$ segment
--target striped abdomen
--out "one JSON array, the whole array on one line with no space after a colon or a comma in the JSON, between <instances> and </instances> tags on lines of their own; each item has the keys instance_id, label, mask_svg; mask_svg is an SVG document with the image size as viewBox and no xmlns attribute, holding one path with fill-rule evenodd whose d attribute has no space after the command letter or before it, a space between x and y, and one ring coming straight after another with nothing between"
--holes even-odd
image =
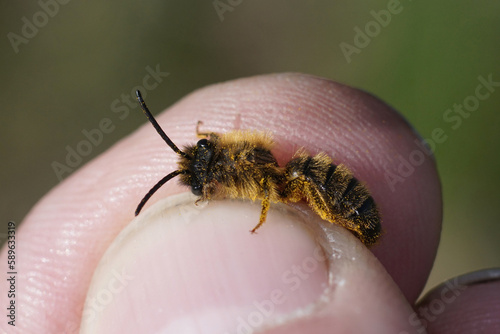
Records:
<instances>
[{"instance_id":1,"label":"striped abdomen","mask_svg":"<svg viewBox=\"0 0 500 334\"><path fill-rule=\"evenodd\" d=\"M369 246L377 241L381 233L380 219L377 207L367 188L356 179L348 168L341 164L336 166L326 154L320 153L312 158L302 151L286 165L285 175L287 180L282 194L283 200L296 201L306 198L312 209L324 219L348 228L364 243Z\"/></svg>"}]
</instances>

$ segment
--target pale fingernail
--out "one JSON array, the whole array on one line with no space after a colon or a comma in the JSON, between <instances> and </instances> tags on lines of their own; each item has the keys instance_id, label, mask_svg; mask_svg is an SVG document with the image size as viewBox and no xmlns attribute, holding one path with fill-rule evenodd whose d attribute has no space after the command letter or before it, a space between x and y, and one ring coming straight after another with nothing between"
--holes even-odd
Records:
<instances>
[{"instance_id":1,"label":"pale fingernail","mask_svg":"<svg viewBox=\"0 0 500 334\"><path fill-rule=\"evenodd\" d=\"M256 329L274 325L313 310L319 301L337 280L330 262L338 255L330 246L326 256L310 228L304 224L304 215L285 205L272 205L266 222L253 236L249 231L259 222L260 204L243 201L213 201L208 204L193 205L196 197L183 194L161 201L142 213L117 237L101 260L94 274L83 312L81 333L251 333ZM339 240L351 236L340 228ZM334 240L336 234L329 234Z\"/></svg>"}]
</instances>

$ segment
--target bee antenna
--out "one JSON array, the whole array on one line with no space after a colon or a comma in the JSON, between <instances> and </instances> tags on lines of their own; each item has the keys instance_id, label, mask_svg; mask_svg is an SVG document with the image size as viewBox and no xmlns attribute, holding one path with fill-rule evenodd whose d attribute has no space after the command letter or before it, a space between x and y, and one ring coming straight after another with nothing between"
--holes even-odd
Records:
<instances>
[{"instance_id":1,"label":"bee antenna","mask_svg":"<svg viewBox=\"0 0 500 334\"><path fill-rule=\"evenodd\" d=\"M144 113L150 122L154 127L158 133L172 150L176 153L184 157L189 157L186 153L180 150L171 140L166 134L155 119L147 107L145 102L139 90L136 91L137 99Z\"/></svg>"},{"instance_id":2,"label":"bee antenna","mask_svg":"<svg viewBox=\"0 0 500 334\"><path fill-rule=\"evenodd\" d=\"M188 172L184 170L177 170L175 171L170 173L163 178L154 186L150 190L144 197L141 201L137 208L135 212L135 217L139 214L146 203L157 190L163 185L171 179L181 174L185 174Z\"/></svg>"}]
</instances>

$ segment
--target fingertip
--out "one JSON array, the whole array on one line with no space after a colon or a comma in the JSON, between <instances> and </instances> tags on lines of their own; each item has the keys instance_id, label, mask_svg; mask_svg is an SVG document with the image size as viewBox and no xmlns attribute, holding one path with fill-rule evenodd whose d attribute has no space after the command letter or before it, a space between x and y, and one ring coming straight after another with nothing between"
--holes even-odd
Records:
<instances>
[{"instance_id":1,"label":"fingertip","mask_svg":"<svg viewBox=\"0 0 500 334\"><path fill-rule=\"evenodd\" d=\"M237 127L272 131L277 139L276 156L280 162L286 162L300 146L306 147L310 153L325 151L339 162L347 163L360 181L366 182L383 211L383 227L387 234L373 250L389 271L410 301L418 295L432 263L439 236L440 216L439 186L434 164L427 159L392 192L383 178L387 162L391 171L398 171L399 155L406 159L414 149L415 134L401 117L379 100L352 88L328 80L305 75L282 74L255 77L233 81L208 87L191 94L158 117L158 121L175 144L180 145L195 141L196 121L203 120L205 129L218 132L227 132ZM176 168L176 156L148 123L73 174L41 200L27 217L19 231L19 238L29 239L22 251L26 260L19 266L24 285L19 286L19 299L26 307L19 310L19 316L31 320L19 324L19 328L29 331L48 332L64 331L68 322L77 323L88 283L97 263L114 238L134 216L134 210L142 197L160 178ZM144 211L160 199L185 190L172 181L154 194ZM249 225L240 227L248 237L261 237L261 232L253 236L246 231L253 226ZM233 254L229 252L220 256L221 262ZM100 299L108 297L105 289ZM289 232L285 229L281 232L285 235ZM48 307L37 307L42 303Z\"/></svg>"}]
</instances>

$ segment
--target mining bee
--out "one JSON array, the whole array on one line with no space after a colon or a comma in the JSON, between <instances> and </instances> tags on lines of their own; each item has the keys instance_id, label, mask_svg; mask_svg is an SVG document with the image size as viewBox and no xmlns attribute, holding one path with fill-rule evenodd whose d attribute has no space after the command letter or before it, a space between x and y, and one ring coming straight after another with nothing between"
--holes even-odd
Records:
<instances>
[{"instance_id":1,"label":"mining bee","mask_svg":"<svg viewBox=\"0 0 500 334\"><path fill-rule=\"evenodd\" d=\"M136 209L135 216L139 214L144 205L161 186L176 176L180 176L181 184L190 187L193 194L199 196L198 201L203 201L224 198L239 198L263 201L259 223L251 230L252 234L264 223L271 203L282 202L297 202L305 198L312 209L323 219L340 225L348 229L366 245L370 246L376 243L381 234L380 216L376 205L367 188L355 178L350 170L342 164L335 165L324 152L311 157L301 148L284 167L280 167L271 151L274 143L270 133L253 131L234 131L223 134L199 132L199 121L195 131L200 140L194 145L187 146L181 151L167 136L148 109L139 91L136 91L137 98L144 113L162 138L173 151L179 155L178 169L165 176L146 194Z\"/></svg>"}]
</instances>

